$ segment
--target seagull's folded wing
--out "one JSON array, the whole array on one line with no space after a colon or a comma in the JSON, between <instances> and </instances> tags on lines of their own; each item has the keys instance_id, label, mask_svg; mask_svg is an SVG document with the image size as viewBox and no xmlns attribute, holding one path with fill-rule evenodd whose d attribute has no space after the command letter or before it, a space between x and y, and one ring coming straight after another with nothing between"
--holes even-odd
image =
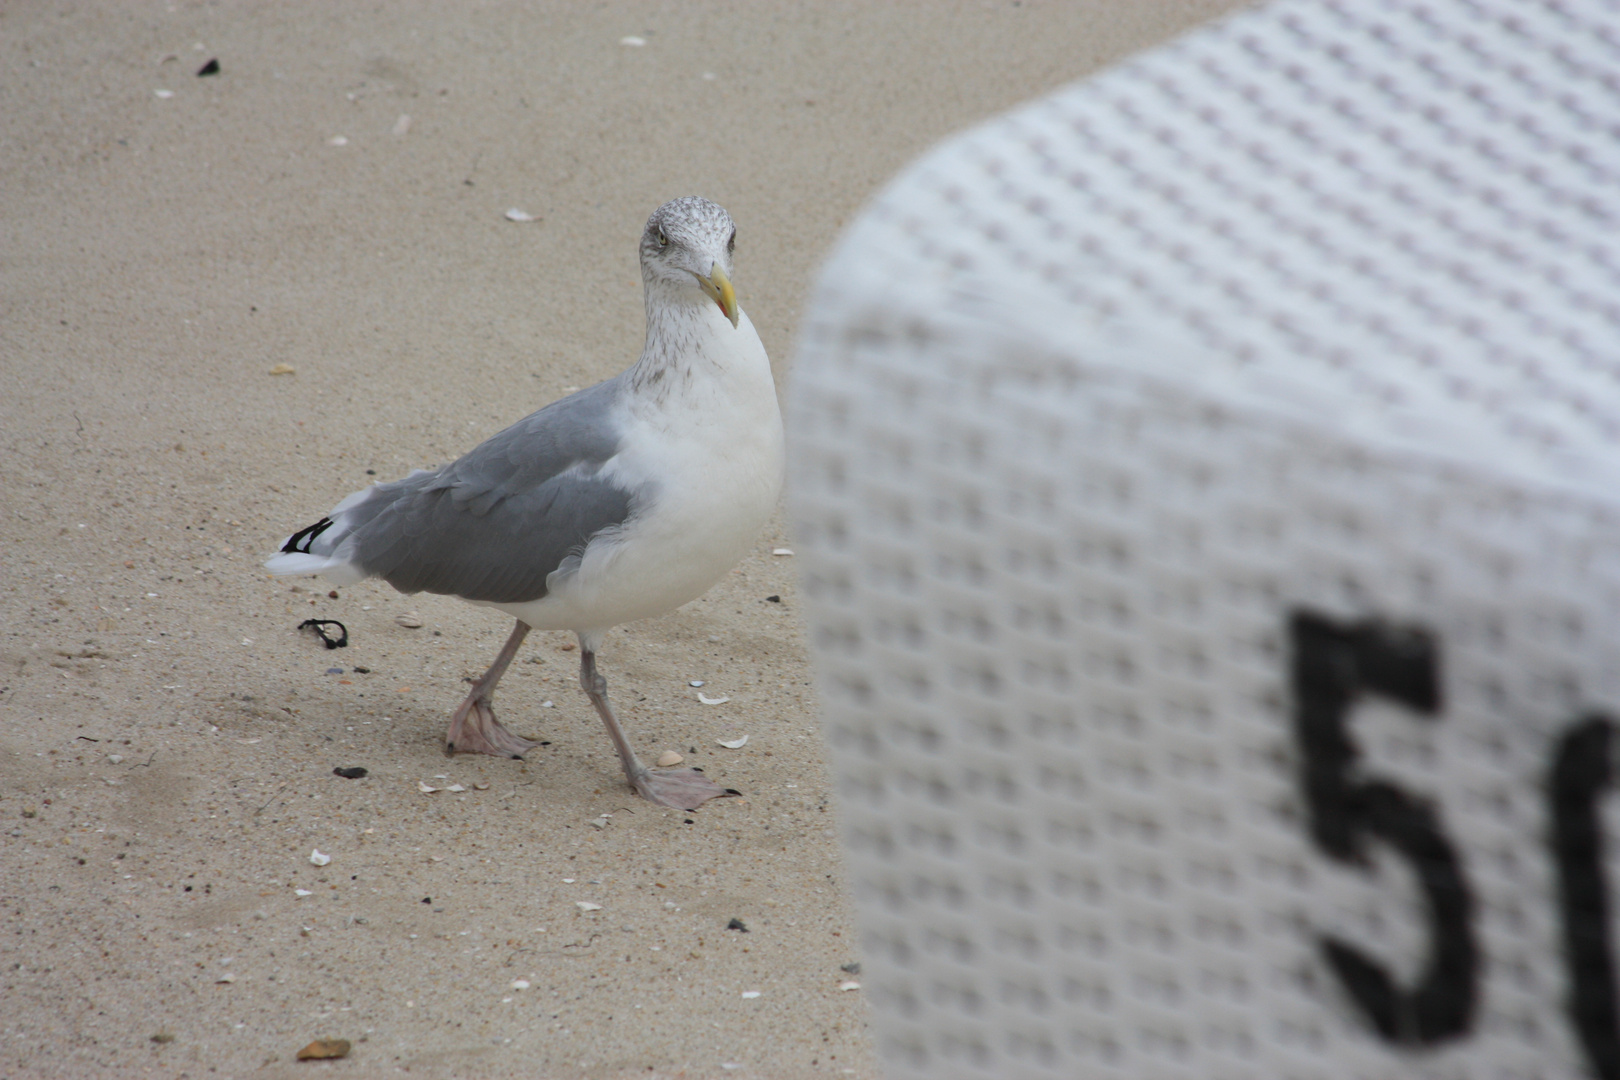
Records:
<instances>
[{"instance_id":1,"label":"seagull's folded wing","mask_svg":"<svg viewBox=\"0 0 1620 1080\"><path fill-rule=\"evenodd\" d=\"M602 468L618 451L621 439L611 415L620 380L611 380L553 404L503 430L449 466L372 487L346 509L348 532L338 553L369 576L379 576L404 593L427 591L478 601L517 604L546 596L548 576L600 532L621 526L631 515L636 494L602 476Z\"/></svg>"}]
</instances>

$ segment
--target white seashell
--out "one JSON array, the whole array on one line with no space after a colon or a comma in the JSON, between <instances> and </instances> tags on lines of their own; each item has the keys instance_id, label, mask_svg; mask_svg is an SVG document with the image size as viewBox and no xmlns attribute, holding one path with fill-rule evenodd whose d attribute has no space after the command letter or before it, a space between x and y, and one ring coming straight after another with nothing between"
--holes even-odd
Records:
<instances>
[{"instance_id":1,"label":"white seashell","mask_svg":"<svg viewBox=\"0 0 1620 1080\"><path fill-rule=\"evenodd\" d=\"M861 989L861 983L854 981L847 981L840 984L839 989L842 991L852 991Z\"/></svg>"},{"instance_id":2,"label":"white seashell","mask_svg":"<svg viewBox=\"0 0 1620 1080\"><path fill-rule=\"evenodd\" d=\"M295 889L295 896L302 897L313 895L313 891L302 889Z\"/></svg>"},{"instance_id":3,"label":"white seashell","mask_svg":"<svg viewBox=\"0 0 1620 1080\"><path fill-rule=\"evenodd\" d=\"M550 700L546 700L541 703L540 707L545 708L554 708L554 703Z\"/></svg>"},{"instance_id":4,"label":"white seashell","mask_svg":"<svg viewBox=\"0 0 1620 1080\"><path fill-rule=\"evenodd\" d=\"M626 36L619 39L619 45L627 47L644 47L647 43L644 38L637 36Z\"/></svg>"},{"instance_id":5,"label":"white seashell","mask_svg":"<svg viewBox=\"0 0 1620 1080\"><path fill-rule=\"evenodd\" d=\"M773 556L786 557L790 557L794 555L794 550L787 548L774 548L771 553Z\"/></svg>"},{"instance_id":6,"label":"white seashell","mask_svg":"<svg viewBox=\"0 0 1620 1080\"><path fill-rule=\"evenodd\" d=\"M758 998L762 995L760 991L745 991L740 994L743 999L753 999Z\"/></svg>"},{"instance_id":7,"label":"white seashell","mask_svg":"<svg viewBox=\"0 0 1620 1080\"><path fill-rule=\"evenodd\" d=\"M727 696L723 696L716 698L711 698L705 695L700 690L698 697L701 703L708 705L716 705L726 703L731 699Z\"/></svg>"},{"instance_id":8,"label":"white seashell","mask_svg":"<svg viewBox=\"0 0 1620 1080\"><path fill-rule=\"evenodd\" d=\"M578 901L575 906L583 912L588 912L597 911L602 909L601 905L586 901Z\"/></svg>"},{"instance_id":9,"label":"white seashell","mask_svg":"<svg viewBox=\"0 0 1620 1080\"><path fill-rule=\"evenodd\" d=\"M154 89L154 95L160 99L169 99L174 97L174 91L166 89Z\"/></svg>"},{"instance_id":10,"label":"white seashell","mask_svg":"<svg viewBox=\"0 0 1620 1080\"><path fill-rule=\"evenodd\" d=\"M419 790L423 793L434 793L441 789L430 785L422 781L418 781Z\"/></svg>"},{"instance_id":11,"label":"white seashell","mask_svg":"<svg viewBox=\"0 0 1620 1080\"><path fill-rule=\"evenodd\" d=\"M749 736L745 734L738 738L733 740L717 740L718 745L730 749L738 749L744 746L748 741Z\"/></svg>"},{"instance_id":12,"label":"white seashell","mask_svg":"<svg viewBox=\"0 0 1620 1080\"><path fill-rule=\"evenodd\" d=\"M704 680L691 680L688 685L694 688L699 688L705 685Z\"/></svg>"},{"instance_id":13,"label":"white seashell","mask_svg":"<svg viewBox=\"0 0 1620 1080\"><path fill-rule=\"evenodd\" d=\"M570 884L574 883L578 880L574 878L566 878L562 879L563 883Z\"/></svg>"},{"instance_id":14,"label":"white seashell","mask_svg":"<svg viewBox=\"0 0 1620 1080\"><path fill-rule=\"evenodd\" d=\"M342 135L336 135L325 141L327 145L335 147L341 147L348 145L348 139Z\"/></svg>"},{"instance_id":15,"label":"white seashell","mask_svg":"<svg viewBox=\"0 0 1620 1080\"><path fill-rule=\"evenodd\" d=\"M531 984L528 980L522 979L515 979L510 984L510 989L517 991L525 990L530 988Z\"/></svg>"},{"instance_id":16,"label":"white seashell","mask_svg":"<svg viewBox=\"0 0 1620 1080\"><path fill-rule=\"evenodd\" d=\"M506 219L515 222L531 222L534 220L533 216L518 208L511 208L506 211L504 215Z\"/></svg>"},{"instance_id":17,"label":"white seashell","mask_svg":"<svg viewBox=\"0 0 1620 1080\"><path fill-rule=\"evenodd\" d=\"M332 860L331 856L314 849L309 856L309 861L312 865L319 866L327 866Z\"/></svg>"},{"instance_id":18,"label":"white seashell","mask_svg":"<svg viewBox=\"0 0 1620 1080\"><path fill-rule=\"evenodd\" d=\"M234 983L236 977L231 973L227 972L220 975L215 981L220 984L225 984Z\"/></svg>"},{"instance_id":19,"label":"white seashell","mask_svg":"<svg viewBox=\"0 0 1620 1080\"><path fill-rule=\"evenodd\" d=\"M451 785L444 790L454 793L463 792L468 789L461 784L457 783Z\"/></svg>"},{"instance_id":20,"label":"white seashell","mask_svg":"<svg viewBox=\"0 0 1620 1080\"><path fill-rule=\"evenodd\" d=\"M683 756L675 751L671 750L663 753L657 761L658 766L663 767L668 767L676 765L683 761Z\"/></svg>"},{"instance_id":21,"label":"white seashell","mask_svg":"<svg viewBox=\"0 0 1620 1080\"><path fill-rule=\"evenodd\" d=\"M405 628L419 628L423 626L423 621L419 613L415 611L409 611L400 614L395 617L396 624Z\"/></svg>"}]
</instances>

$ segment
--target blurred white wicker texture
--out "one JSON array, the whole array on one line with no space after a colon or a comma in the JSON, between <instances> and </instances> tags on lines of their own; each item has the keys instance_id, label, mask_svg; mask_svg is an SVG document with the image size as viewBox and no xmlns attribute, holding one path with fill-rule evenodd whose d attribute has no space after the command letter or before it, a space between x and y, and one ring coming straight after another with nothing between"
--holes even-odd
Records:
<instances>
[{"instance_id":1,"label":"blurred white wicker texture","mask_svg":"<svg viewBox=\"0 0 1620 1080\"><path fill-rule=\"evenodd\" d=\"M1612 4L1481 0L1279 3L1212 27L952 140L907 171L868 209L828 262L807 323L789 399L793 513L879 1045L888 1077L1620 1077L1612 937L1620 862L1609 753L1620 708L1620 253L1620 16Z\"/></svg>"}]
</instances>

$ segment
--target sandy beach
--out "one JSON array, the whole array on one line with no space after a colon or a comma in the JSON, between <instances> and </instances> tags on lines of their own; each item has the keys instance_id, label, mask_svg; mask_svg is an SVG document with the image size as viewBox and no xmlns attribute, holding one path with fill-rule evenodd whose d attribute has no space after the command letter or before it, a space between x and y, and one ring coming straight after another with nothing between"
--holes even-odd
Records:
<instances>
[{"instance_id":1,"label":"sandy beach","mask_svg":"<svg viewBox=\"0 0 1620 1080\"><path fill-rule=\"evenodd\" d=\"M576 677L578 654L568 634L532 634L495 700L505 723L545 744L522 762L440 753L448 714L505 640L506 617L443 597L269 576L260 565L281 539L363 485L452 459L524 414L633 362L644 332L635 243L648 213L667 198L702 193L739 222L736 284L787 394L800 305L827 249L875 189L937 140L1236 5L1206 1L800 6L774 2L724 5L188 3L16 4L0 14L0 785L0 1076L280 1077L321 1073L439 1077L875 1077L854 929L797 602L792 543L778 516L743 563L700 601L609 634L600 656L623 721L644 756L673 750L743 795L687 814L636 801ZM344 623L350 645L331 651L299 623L314 618ZM314 1039L349 1040L345 1059L297 1062Z\"/></svg>"}]
</instances>

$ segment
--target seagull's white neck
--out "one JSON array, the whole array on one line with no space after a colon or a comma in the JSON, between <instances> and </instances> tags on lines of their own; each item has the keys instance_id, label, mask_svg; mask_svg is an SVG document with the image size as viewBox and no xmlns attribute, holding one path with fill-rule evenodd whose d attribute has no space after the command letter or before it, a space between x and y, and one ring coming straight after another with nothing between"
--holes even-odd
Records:
<instances>
[{"instance_id":1,"label":"seagull's white neck","mask_svg":"<svg viewBox=\"0 0 1620 1080\"><path fill-rule=\"evenodd\" d=\"M735 353L736 335L755 336L747 320L735 328L715 303L694 284L688 286L659 278L646 279L646 340L641 356L630 372L631 385L643 390L658 387L663 394L704 375L719 373Z\"/></svg>"}]
</instances>

